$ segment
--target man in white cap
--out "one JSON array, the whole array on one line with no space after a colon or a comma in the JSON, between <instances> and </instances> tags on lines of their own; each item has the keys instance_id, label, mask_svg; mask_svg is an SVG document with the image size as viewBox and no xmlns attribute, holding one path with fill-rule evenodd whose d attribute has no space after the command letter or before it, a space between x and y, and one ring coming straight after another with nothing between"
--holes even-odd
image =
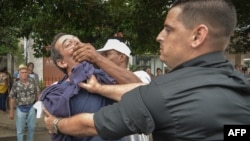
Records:
<instances>
[{"instance_id":1,"label":"man in white cap","mask_svg":"<svg viewBox=\"0 0 250 141\"><path fill-rule=\"evenodd\" d=\"M117 65L123 68L128 68L129 58L131 51L127 45L117 39L109 39L104 46L104 47L96 51L100 52L104 57L105 57L116 64ZM149 140L149 136L142 134L133 134L135 135L126 136L125 139L127 141L147 141ZM151 80L149 75L144 71L137 71L133 73L144 83L149 83Z\"/></svg>"},{"instance_id":2,"label":"man in white cap","mask_svg":"<svg viewBox=\"0 0 250 141\"><path fill-rule=\"evenodd\" d=\"M128 46L124 43L120 41L117 39L109 39L104 46L104 47L96 51L100 52L104 57L105 57L116 64L117 65L123 68L128 68L129 59L131 51ZM145 83L149 83L151 80L149 75L144 71L137 71L133 73L141 80L141 81Z\"/></svg>"}]
</instances>

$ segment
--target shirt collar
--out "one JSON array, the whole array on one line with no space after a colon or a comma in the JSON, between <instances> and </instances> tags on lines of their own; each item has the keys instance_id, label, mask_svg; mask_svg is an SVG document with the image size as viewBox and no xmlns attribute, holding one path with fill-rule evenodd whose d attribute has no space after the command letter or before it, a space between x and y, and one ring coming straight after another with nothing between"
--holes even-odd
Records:
<instances>
[{"instance_id":1,"label":"shirt collar","mask_svg":"<svg viewBox=\"0 0 250 141\"><path fill-rule=\"evenodd\" d=\"M214 52L206 54L200 56L183 63L173 69L172 71L178 70L183 68L195 66L206 67L211 65L215 65L213 64L220 62L224 62L226 61L225 57L224 52L220 51L218 52Z\"/></svg>"}]
</instances>

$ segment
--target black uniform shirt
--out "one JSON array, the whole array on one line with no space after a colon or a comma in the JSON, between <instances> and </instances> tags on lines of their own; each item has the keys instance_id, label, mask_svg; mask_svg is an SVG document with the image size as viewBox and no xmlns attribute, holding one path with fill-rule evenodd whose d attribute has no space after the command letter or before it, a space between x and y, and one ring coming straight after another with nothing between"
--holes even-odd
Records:
<instances>
[{"instance_id":1,"label":"black uniform shirt","mask_svg":"<svg viewBox=\"0 0 250 141\"><path fill-rule=\"evenodd\" d=\"M231 63L226 60L222 52L216 52L201 56L185 63L177 67L169 73L153 79L149 85L142 86L130 91L123 96L121 101L110 106L103 108L94 115L94 121L99 135L106 139L117 139L128 134L141 133L147 134L153 132L153 141L190 141L223 140L223 126L227 124L250 124L250 85L248 80L234 69Z\"/></svg>"}]
</instances>

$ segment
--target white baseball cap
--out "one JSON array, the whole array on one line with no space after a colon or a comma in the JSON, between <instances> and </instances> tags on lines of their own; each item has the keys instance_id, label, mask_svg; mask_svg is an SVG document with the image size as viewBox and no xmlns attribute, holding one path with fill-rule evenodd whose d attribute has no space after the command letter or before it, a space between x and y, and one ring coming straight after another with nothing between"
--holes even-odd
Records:
<instances>
[{"instance_id":1,"label":"white baseball cap","mask_svg":"<svg viewBox=\"0 0 250 141\"><path fill-rule=\"evenodd\" d=\"M131 52L131 51L128 46L124 43L116 39L109 39L106 43L103 48L97 50L98 52L109 51L107 50L112 50L112 49L124 54L129 57Z\"/></svg>"}]
</instances>

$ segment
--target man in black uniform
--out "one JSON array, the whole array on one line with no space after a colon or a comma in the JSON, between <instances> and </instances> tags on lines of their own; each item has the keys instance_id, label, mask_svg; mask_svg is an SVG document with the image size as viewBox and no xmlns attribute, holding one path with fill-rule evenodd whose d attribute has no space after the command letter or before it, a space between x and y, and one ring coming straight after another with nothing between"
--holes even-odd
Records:
<instances>
[{"instance_id":1,"label":"man in black uniform","mask_svg":"<svg viewBox=\"0 0 250 141\"><path fill-rule=\"evenodd\" d=\"M177 0L170 9L165 20L163 29L158 35L157 40L160 44L160 58L166 65L172 69L168 74L160 76L152 80L150 84L138 87L126 93L118 103L103 108L99 111L95 113L83 113L70 118L65 118L56 124L52 123L58 119L45 110L46 115L44 119L48 130L53 133L53 126L64 134L88 136L97 134L105 139L116 139L130 134L141 133L147 134L152 133L154 141L164 141L223 140L223 126L229 124L250 124L250 85L246 78L236 71L231 63L225 59L224 54L225 49L228 45L232 34L236 26L237 21L235 8L226 0ZM115 92L114 86L108 86L102 85L100 91L104 92L110 90ZM139 85L126 85L127 91ZM124 86L119 85L120 92L126 92L121 90Z\"/></svg>"}]
</instances>

